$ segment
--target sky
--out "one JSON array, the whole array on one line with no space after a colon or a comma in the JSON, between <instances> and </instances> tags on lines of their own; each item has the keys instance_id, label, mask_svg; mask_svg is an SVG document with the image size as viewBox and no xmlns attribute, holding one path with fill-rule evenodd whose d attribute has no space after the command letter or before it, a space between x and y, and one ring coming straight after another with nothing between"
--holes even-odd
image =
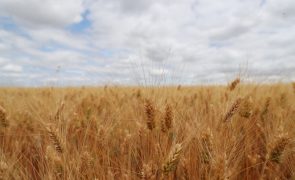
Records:
<instances>
[{"instance_id":1,"label":"sky","mask_svg":"<svg viewBox=\"0 0 295 180\"><path fill-rule=\"evenodd\" d=\"M72 86L109 84L132 85L189 84L225 83L239 76L248 81L266 82L295 80L295 0L153 0L0 0L0 86Z\"/></svg>"}]
</instances>

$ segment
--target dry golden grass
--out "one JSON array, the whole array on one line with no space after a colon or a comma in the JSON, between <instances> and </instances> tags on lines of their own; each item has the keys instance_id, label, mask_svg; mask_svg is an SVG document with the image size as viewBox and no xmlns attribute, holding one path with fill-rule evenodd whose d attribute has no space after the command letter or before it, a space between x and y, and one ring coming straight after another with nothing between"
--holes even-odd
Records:
<instances>
[{"instance_id":1,"label":"dry golden grass","mask_svg":"<svg viewBox=\"0 0 295 180\"><path fill-rule=\"evenodd\" d=\"M4 88L0 89L0 179L108 179L240 179L295 179L295 148L294 144L295 132L295 84L251 85L241 84L239 78L227 86L179 87L158 87L152 88L126 87L82 88L69 88L59 89L55 88L23 89Z\"/></svg>"}]
</instances>

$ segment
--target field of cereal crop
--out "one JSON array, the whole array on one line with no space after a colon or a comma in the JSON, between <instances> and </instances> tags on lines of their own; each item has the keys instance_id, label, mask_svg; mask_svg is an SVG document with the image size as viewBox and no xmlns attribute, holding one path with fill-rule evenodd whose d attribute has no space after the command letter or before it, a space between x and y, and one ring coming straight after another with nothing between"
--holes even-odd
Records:
<instances>
[{"instance_id":1,"label":"field of cereal crop","mask_svg":"<svg viewBox=\"0 0 295 180\"><path fill-rule=\"evenodd\" d=\"M294 149L295 127L295 84L275 84L267 85L241 84L235 80L227 86L167 87L116 87L86 88L4 88L0 89L0 120L1 127L0 146L0 179L178 179L294 179L295 157Z\"/></svg>"}]
</instances>

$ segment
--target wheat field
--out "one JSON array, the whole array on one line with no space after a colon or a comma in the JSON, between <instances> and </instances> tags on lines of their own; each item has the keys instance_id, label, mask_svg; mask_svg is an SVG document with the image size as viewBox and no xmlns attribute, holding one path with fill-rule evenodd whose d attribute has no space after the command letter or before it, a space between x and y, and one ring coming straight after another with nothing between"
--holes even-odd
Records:
<instances>
[{"instance_id":1,"label":"wheat field","mask_svg":"<svg viewBox=\"0 0 295 180\"><path fill-rule=\"evenodd\" d=\"M0 144L0 179L99 179L126 179L182 179L186 180L209 179L295 179L295 103L295 84L285 84L281 83L264 85L260 84L243 84L237 79L227 86L169 87L125 87L107 86L99 88L90 87L72 88L0 88Z\"/></svg>"}]
</instances>

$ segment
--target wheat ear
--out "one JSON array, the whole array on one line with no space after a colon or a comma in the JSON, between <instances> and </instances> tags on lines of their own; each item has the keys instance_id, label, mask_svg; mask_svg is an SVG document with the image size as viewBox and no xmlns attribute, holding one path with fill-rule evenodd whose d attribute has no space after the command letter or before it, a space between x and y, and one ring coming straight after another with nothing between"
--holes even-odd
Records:
<instances>
[{"instance_id":1,"label":"wheat ear","mask_svg":"<svg viewBox=\"0 0 295 180\"><path fill-rule=\"evenodd\" d=\"M241 103L242 99L240 98L238 98L234 103L226 114L223 121L225 122L229 121L238 109Z\"/></svg>"},{"instance_id":2,"label":"wheat ear","mask_svg":"<svg viewBox=\"0 0 295 180\"><path fill-rule=\"evenodd\" d=\"M170 105L167 105L165 111L165 115L164 119L165 121L165 125L168 130L171 128L172 128L173 114L172 109Z\"/></svg>"},{"instance_id":3,"label":"wheat ear","mask_svg":"<svg viewBox=\"0 0 295 180\"><path fill-rule=\"evenodd\" d=\"M163 170L164 174L168 174L170 172L175 170L177 166L180 159L180 155L182 151L182 144L176 144L170 153L165 163L164 162Z\"/></svg>"},{"instance_id":4,"label":"wheat ear","mask_svg":"<svg viewBox=\"0 0 295 180\"><path fill-rule=\"evenodd\" d=\"M271 151L270 150L269 160L276 163L280 163L280 160L283 153L286 147L290 142L290 139L286 137L280 137L282 138L278 139Z\"/></svg>"},{"instance_id":5,"label":"wheat ear","mask_svg":"<svg viewBox=\"0 0 295 180\"><path fill-rule=\"evenodd\" d=\"M8 126L6 113L5 109L1 106L0 107L0 120L1 126L5 128L6 127Z\"/></svg>"},{"instance_id":6,"label":"wheat ear","mask_svg":"<svg viewBox=\"0 0 295 180\"><path fill-rule=\"evenodd\" d=\"M236 78L235 80L231 82L228 86L228 89L231 91L233 91L240 82L240 78Z\"/></svg>"},{"instance_id":7,"label":"wheat ear","mask_svg":"<svg viewBox=\"0 0 295 180\"><path fill-rule=\"evenodd\" d=\"M61 143L61 142L58 137L51 128L47 127L46 129L49 135L49 137L51 140L53 144L56 151L61 154L63 153L63 149Z\"/></svg>"},{"instance_id":8,"label":"wheat ear","mask_svg":"<svg viewBox=\"0 0 295 180\"><path fill-rule=\"evenodd\" d=\"M61 119L61 116L64 109L65 104L66 103L62 102L57 111L54 117L55 120L57 121Z\"/></svg>"},{"instance_id":9,"label":"wheat ear","mask_svg":"<svg viewBox=\"0 0 295 180\"><path fill-rule=\"evenodd\" d=\"M148 100L146 100L145 109L146 116L147 118L147 123L146 121L148 129L153 130L155 127L155 110L153 104Z\"/></svg>"}]
</instances>

